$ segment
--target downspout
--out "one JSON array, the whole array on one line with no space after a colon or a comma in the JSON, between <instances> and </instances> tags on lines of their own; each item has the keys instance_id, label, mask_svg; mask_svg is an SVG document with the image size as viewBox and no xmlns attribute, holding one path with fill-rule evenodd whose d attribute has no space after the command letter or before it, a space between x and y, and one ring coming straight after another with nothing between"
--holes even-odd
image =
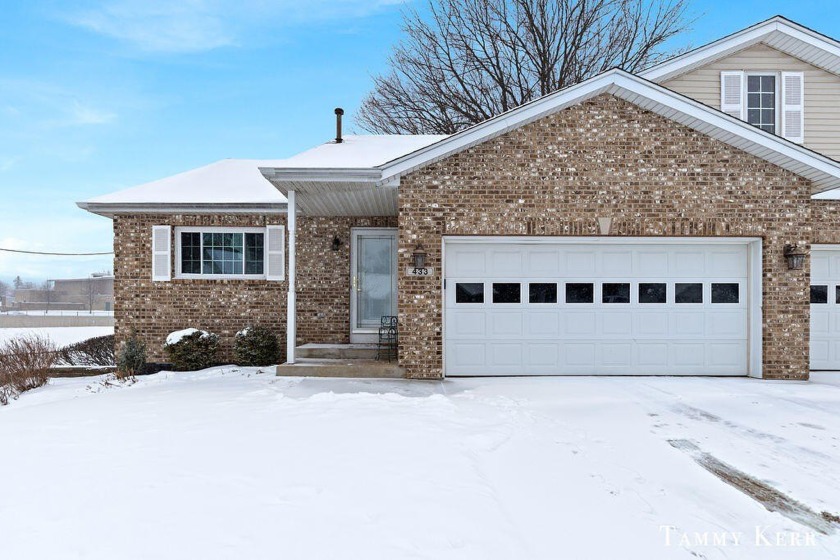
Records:
<instances>
[{"instance_id":1,"label":"downspout","mask_svg":"<svg viewBox=\"0 0 840 560\"><path fill-rule=\"evenodd\" d=\"M289 265L288 288L287 313L287 364L295 364L296 329L296 213L295 191L288 191L287 198L287 222L289 249Z\"/></svg>"}]
</instances>

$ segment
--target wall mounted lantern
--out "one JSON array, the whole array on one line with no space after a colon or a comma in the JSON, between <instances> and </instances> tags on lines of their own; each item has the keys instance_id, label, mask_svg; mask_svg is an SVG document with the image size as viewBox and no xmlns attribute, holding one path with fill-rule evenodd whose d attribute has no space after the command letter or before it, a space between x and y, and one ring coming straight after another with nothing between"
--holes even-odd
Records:
<instances>
[{"instance_id":1,"label":"wall mounted lantern","mask_svg":"<svg viewBox=\"0 0 840 560\"><path fill-rule=\"evenodd\" d=\"M418 244L415 249L412 255L414 266L416 268L424 268L425 266L427 253L423 249L422 245Z\"/></svg>"},{"instance_id":2,"label":"wall mounted lantern","mask_svg":"<svg viewBox=\"0 0 840 560\"><path fill-rule=\"evenodd\" d=\"M806 253L795 244L787 244L784 248L784 255L787 261L788 269L791 270L798 270L803 268Z\"/></svg>"},{"instance_id":3,"label":"wall mounted lantern","mask_svg":"<svg viewBox=\"0 0 840 560\"><path fill-rule=\"evenodd\" d=\"M333 239L331 243L331 247L332 251L337 251L341 248L342 243L338 236L336 234Z\"/></svg>"}]
</instances>

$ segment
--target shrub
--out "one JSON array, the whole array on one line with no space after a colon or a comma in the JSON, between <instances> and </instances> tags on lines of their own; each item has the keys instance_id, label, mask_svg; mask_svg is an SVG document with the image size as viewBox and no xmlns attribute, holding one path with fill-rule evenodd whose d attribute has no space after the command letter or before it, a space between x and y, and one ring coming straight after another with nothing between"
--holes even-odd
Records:
<instances>
[{"instance_id":1,"label":"shrub","mask_svg":"<svg viewBox=\"0 0 840 560\"><path fill-rule=\"evenodd\" d=\"M127 379L143 372L146 362L146 349L145 344L133 332L123 345L117 357L116 363L117 367L115 375L118 379Z\"/></svg>"},{"instance_id":2,"label":"shrub","mask_svg":"<svg viewBox=\"0 0 840 560\"><path fill-rule=\"evenodd\" d=\"M276 364L279 357L280 348L277 336L268 327L260 326L249 326L236 334L234 342L234 352L236 364L242 366L264 366Z\"/></svg>"},{"instance_id":3,"label":"shrub","mask_svg":"<svg viewBox=\"0 0 840 560\"><path fill-rule=\"evenodd\" d=\"M191 328L171 333L168 337L164 349L171 363L176 371L191 371L203 369L215 365L218 346L218 336L208 332Z\"/></svg>"},{"instance_id":4,"label":"shrub","mask_svg":"<svg viewBox=\"0 0 840 560\"><path fill-rule=\"evenodd\" d=\"M112 366L116 364L114 335L107 335L92 338L73 344L63 347L59 353L60 361L64 364L71 366Z\"/></svg>"},{"instance_id":5,"label":"shrub","mask_svg":"<svg viewBox=\"0 0 840 560\"><path fill-rule=\"evenodd\" d=\"M0 347L0 404L7 404L10 398L17 398L22 392L45 385L48 381L50 368L58 361L58 352L54 344L49 338L34 334L30 334L10 339Z\"/></svg>"}]
</instances>

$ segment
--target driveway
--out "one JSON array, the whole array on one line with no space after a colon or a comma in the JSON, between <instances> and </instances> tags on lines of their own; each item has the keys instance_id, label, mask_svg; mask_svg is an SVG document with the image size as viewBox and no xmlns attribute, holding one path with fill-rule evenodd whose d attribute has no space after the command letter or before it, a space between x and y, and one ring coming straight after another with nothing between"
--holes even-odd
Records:
<instances>
[{"instance_id":1,"label":"driveway","mask_svg":"<svg viewBox=\"0 0 840 560\"><path fill-rule=\"evenodd\" d=\"M123 387L99 378L57 380L0 410L0 476L5 482L0 498L0 518L4 555L9 558L190 558L428 558L432 559L683 558L836 558L840 553L840 475L840 378L822 373L813 383L704 378L499 378L432 382L280 378L249 368L226 367L191 373L160 373Z\"/></svg>"}]
</instances>

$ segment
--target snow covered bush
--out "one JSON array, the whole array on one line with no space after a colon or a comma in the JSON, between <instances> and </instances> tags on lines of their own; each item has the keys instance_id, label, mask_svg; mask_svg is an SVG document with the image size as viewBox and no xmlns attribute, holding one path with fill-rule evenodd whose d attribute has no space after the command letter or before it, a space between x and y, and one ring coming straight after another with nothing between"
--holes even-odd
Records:
<instances>
[{"instance_id":1,"label":"snow covered bush","mask_svg":"<svg viewBox=\"0 0 840 560\"><path fill-rule=\"evenodd\" d=\"M146 362L146 348L144 343L133 332L123 345L117 357L116 362L117 367L115 375L118 379L122 379L131 378L143 372Z\"/></svg>"},{"instance_id":2,"label":"snow covered bush","mask_svg":"<svg viewBox=\"0 0 840 560\"><path fill-rule=\"evenodd\" d=\"M0 405L8 403L9 399L17 398L22 392L45 385L48 381L50 368L58 361L58 350L49 338L35 334L30 334L13 338L5 342L0 348Z\"/></svg>"},{"instance_id":3,"label":"snow covered bush","mask_svg":"<svg viewBox=\"0 0 840 560\"><path fill-rule=\"evenodd\" d=\"M116 364L114 335L107 335L92 338L73 344L63 347L60 352L60 360L64 365L75 366L112 366Z\"/></svg>"},{"instance_id":4,"label":"snow covered bush","mask_svg":"<svg viewBox=\"0 0 840 560\"><path fill-rule=\"evenodd\" d=\"M262 326L250 326L236 333L234 344L234 352L236 364L242 366L264 366L276 364L278 360L280 351L278 338L270 328Z\"/></svg>"},{"instance_id":5,"label":"snow covered bush","mask_svg":"<svg viewBox=\"0 0 840 560\"><path fill-rule=\"evenodd\" d=\"M217 364L216 356L218 348L218 335L192 328L170 333L167 337L164 349L171 363L176 371L192 371L207 368Z\"/></svg>"}]
</instances>

